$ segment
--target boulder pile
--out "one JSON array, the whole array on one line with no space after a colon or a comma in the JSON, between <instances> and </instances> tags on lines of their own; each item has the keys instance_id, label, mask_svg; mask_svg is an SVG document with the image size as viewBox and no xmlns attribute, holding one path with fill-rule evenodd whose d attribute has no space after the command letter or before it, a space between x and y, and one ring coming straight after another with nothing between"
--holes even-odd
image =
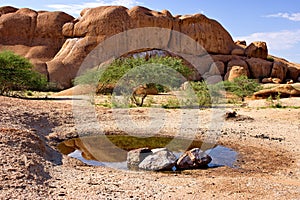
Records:
<instances>
[{"instance_id":1,"label":"boulder pile","mask_svg":"<svg viewBox=\"0 0 300 200\"><path fill-rule=\"evenodd\" d=\"M122 51L123 46L138 53L156 49L160 50L179 49L175 54L186 54L200 58L201 62L197 61L189 63L198 70L199 74L194 76L194 80L206 79L215 82L222 80L231 80L242 74L252 78L267 81L285 82L290 80L298 82L300 74L300 65L278 58L269 56L266 42L253 42L247 46L245 41L234 42L231 36L220 23L201 14L173 16L167 9L160 12L138 6L130 9L120 6L107 6L85 9L80 13L80 17L76 19L66 13L58 12L35 11L27 8L19 9L7 6L0 8L0 50L10 50L29 59L34 65L36 70L46 75L51 82L56 83L59 88L63 89L71 87L72 83L84 61L99 44L122 32L141 28L152 27L163 29L167 37L160 38L157 32L141 31L136 39L127 39L116 41L110 49ZM193 46L188 39L174 35L172 31L181 32L197 44ZM93 55L97 61L97 56L103 56L107 53L108 49L102 49L98 55ZM204 48L200 52L198 45ZM95 62L90 64L99 65L100 63ZM221 75L221 80L215 77ZM153 42L152 38L159 38ZM124 56L130 52L123 52ZM132 47L141 47L136 50Z\"/></svg>"},{"instance_id":2,"label":"boulder pile","mask_svg":"<svg viewBox=\"0 0 300 200\"><path fill-rule=\"evenodd\" d=\"M211 157L199 148L194 148L185 152L177 158L175 154L166 148L160 148L151 150L147 148L143 148L134 150L128 152L127 157L127 164L129 169L137 170L158 171L169 171L193 169L207 168L207 165L212 161Z\"/></svg>"}]
</instances>

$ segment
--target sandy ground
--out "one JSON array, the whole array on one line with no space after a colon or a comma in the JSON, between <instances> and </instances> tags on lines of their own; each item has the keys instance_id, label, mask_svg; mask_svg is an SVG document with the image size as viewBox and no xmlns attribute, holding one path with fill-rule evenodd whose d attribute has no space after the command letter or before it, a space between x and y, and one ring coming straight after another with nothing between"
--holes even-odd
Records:
<instances>
[{"instance_id":1,"label":"sandy ground","mask_svg":"<svg viewBox=\"0 0 300 200\"><path fill-rule=\"evenodd\" d=\"M126 113L122 110L114 110L96 107L96 118L105 133L121 133L131 128L131 124L127 122L129 118L141 125L154 120L159 116L165 116L162 127L156 130L156 126L150 127L158 134L175 135L180 129L180 124L184 124L183 132L185 136L195 135L199 138L206 140L215 138L218 143L234 149L239 153L236 164L237 168L222 167L199 170L189 170L178 173L164 173L123 171L109 168L88 166L75 159L60 154L56 149L56 145L62 140L78 136L78 129L75 125L76 116L82 116L86 122L89 120L85 109L81 109L82 113L73 110L71 102L68 98L59 101L29 100L23 100L14 98L0 97L0 199L300 199L300 110L292 107L283 109L261 108L259 100L248 102L249 107L238 107L234 108L240 116L229 120L219 120L218 114L211 114L215 111L211 109L199 110L161 110L157 109L152 112L150 108L132 109ZM299 103L300 99L292 99L288 103L293 105ZM121 113L118 122L122 127L116 125L115 115ZM195 119L199 118L199 122L195 126ZM89 126L78 127L89 130ZM133 130L137 134L141 134L140 130ZM216 133L220 134L215 137Z\"/></svg>"}]
</instances>

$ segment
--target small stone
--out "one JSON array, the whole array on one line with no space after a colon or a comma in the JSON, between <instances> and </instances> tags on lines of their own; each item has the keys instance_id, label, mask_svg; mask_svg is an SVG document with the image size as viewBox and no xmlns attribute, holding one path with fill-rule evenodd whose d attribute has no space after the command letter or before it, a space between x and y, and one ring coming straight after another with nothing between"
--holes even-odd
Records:
<instances>
[{"instance_id":1,"label":"small stone","mask_svg":"<svg viewBox=\"0 0 300 200\"><path fill-rule=\"evenodd\" d=\"M235 111L229 111L225 113L225 119L236 118L237 116L237 112Z\"/></svg>"},{"instance_id":2,"label":"small stone","mask_svg":"<svg viewBox=\"0 0 300 200\"><path fill-rule=\"evenodd\" d=\"M211 162L212 158L200 149L199 148L195 148L185 153L178 159L176 167L179 169L196 169L206 167Z\"/></svg>"}]
</instances>

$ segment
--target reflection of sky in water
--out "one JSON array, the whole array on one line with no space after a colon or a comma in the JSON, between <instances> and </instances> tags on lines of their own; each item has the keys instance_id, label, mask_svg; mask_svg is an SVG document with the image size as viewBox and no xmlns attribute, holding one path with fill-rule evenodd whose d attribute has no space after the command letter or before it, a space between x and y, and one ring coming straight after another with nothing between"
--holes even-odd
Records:
<instances>
[{"instance_id":1,"label":"reflection of sky in water","mask_svg":"<svg viewBox=\"0 0 300 200\"><path fill-rule=\"evenodd\" d=\"M127 163L126 161L122 162L101 162L93 160L86 160L86 159L82 157L81 152L80 150L75 150L75 151L67 155L69 156L78 159L84 163L89 164L87 165L98 166L103 166L113 168L122 169L127 170Z\"/></svg>"},{"instance_id":2,"label":"reflection of sky in water","mask_svg":"<svg viewBox=\"0 0 300 200\"><path fill-rule=\"evenodd\" d=\"M236 167L235 164L235 163L237 156L237 152L229 148L224 147L219 145L219 146L207 151L212 158L211 164L210 162L208 165L210 167L227 166L232 167Z\"/></svg>"},{"instance_id":3,"label":"reflection of sky in water","mask_svg":"<svg viewBox=\"0 0 300 200\"><path fill-rule=\"evenodd\" d=\"M214 148L206 151L212 158L212 162L207 165L210 167L218 167L222 166L237 167L234 165L236 160L237 154L234 150L227 148L223 146L218 146ZM103 166L107 167L120 169L127 170L127 163L126 161L122 162L101 162L93 160L86 160L86 159L82 157L81 152L82 151L76 150L75 151L67 155L69 156L78 159L84 163L94 166ZM178 158L182 153L175 153L175 154Z\"/></svg>"}]
</instances>

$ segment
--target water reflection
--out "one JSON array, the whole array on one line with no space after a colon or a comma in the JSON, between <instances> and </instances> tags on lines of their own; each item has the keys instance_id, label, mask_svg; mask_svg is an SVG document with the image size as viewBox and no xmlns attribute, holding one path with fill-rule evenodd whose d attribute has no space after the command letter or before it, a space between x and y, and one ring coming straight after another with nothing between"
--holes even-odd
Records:
<instances>
[{"instance_id":1,"label":"water reflection","mask_svg":"<svg viewBox=\"0 0 300 200\"><path fill-rule=\"evenodd\" d=\"M76 158L89 165L98 166L104 166L122 169L127 169L127 152L131 150L146 147L152 149L165 147L174 152L178 157L187 150L194 148L200 148L204 146L208 149L201 149L207 152L213 159L209 166L210 167L226 166L233 167L237 156L237 152L223 146L209 144L201 145L204 143L199 140L194 140L166 137L139 137L124 135L102 135L100 136L91 136L71 139L63 142L58 145L59 151L64 154Z\"/></svg>"}]
</instances>

